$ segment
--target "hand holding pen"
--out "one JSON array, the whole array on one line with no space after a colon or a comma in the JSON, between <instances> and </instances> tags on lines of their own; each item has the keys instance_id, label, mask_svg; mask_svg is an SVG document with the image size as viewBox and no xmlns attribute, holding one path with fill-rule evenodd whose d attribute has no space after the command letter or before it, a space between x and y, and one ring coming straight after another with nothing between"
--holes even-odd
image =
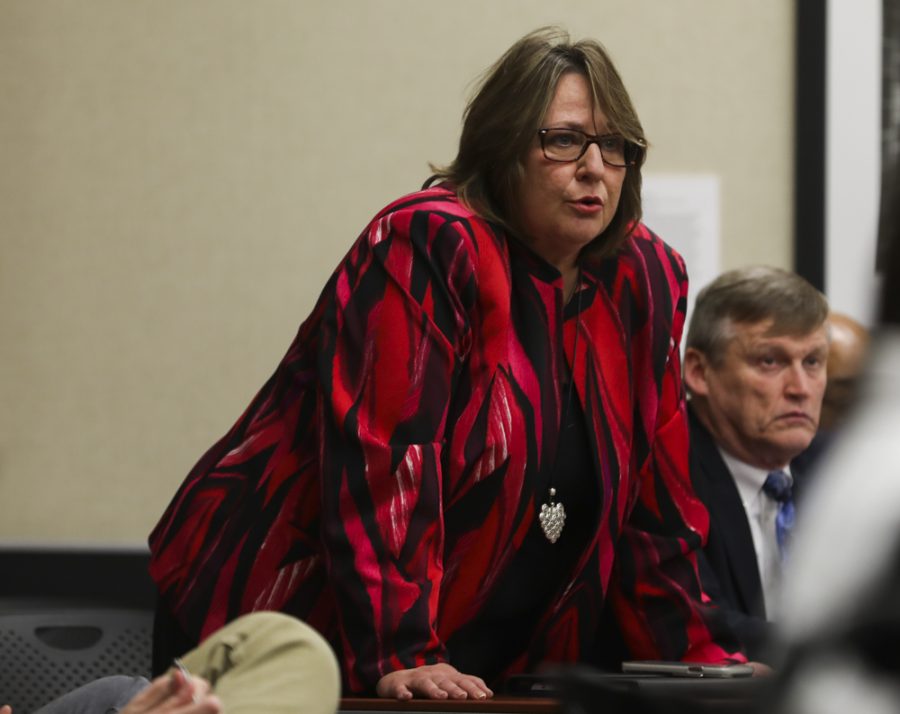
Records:
<instances>
[{"instance_id":1,"label":"hand holding pen","mask_svg":"<svg viewBox=\"0 0 900 714\"><path fill-rule=\"evenodd\" d=\"M211 691L210 683L203 679L192 675L177 658L168 673L157 678L131 700L125 708L121 710L121 714L219 714L223 710L221 702Z\"/></svg>"}]
</instances>

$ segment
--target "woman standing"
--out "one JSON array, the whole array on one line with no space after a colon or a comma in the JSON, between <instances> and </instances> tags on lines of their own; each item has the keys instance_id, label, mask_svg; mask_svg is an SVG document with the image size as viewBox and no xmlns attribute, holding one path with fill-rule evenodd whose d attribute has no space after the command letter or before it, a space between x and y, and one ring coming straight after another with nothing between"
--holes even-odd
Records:
<instances>
[{"instance_id":1,"label":"woman standing","mask_svg":"<svg viewBox=\"0 0 900 714\"><path fill-rule=\"evenodd\" d=\"M706 535L707 514L690 489L679 348L688 282L681 258L640 223L640 172L646 145L636 112L606 51L592 40L573 43L559 30L543 29L518 40L489 71L467 109L457 158L421 191L387 205L369 224L338 267L279 367L232 430L199 460L151 536L152 566L164 606L191 641L249 610L280 609L302 618L321 631L338 651L347 690L393 697L485 697L491 684L545 662L589 661L604 646L600 610L611 608L631 658L719 661L733 655L733 646L718 639L701 596L692 552Z\"/></svg>"}]
</instances>

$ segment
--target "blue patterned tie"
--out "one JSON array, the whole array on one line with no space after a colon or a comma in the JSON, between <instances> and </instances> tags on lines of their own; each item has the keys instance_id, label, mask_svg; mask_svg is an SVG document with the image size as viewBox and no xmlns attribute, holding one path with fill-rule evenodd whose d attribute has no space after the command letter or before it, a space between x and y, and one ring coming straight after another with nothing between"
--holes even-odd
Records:
<instances>
[{"instance_id":1,"label":"blue patterned tie","mask_svg":"<svg viewBox=\"0 0 900 714\"><path fill-rule=\"evenodd\" d=\"M792 482L789 476L782 470L769 473L763 487L765 493L779 503L779 508L776 520L776 537L781 559L785 560L785 553L790 532L794 524L795 516L792 495Z\"/></svg>"}]
</instances>

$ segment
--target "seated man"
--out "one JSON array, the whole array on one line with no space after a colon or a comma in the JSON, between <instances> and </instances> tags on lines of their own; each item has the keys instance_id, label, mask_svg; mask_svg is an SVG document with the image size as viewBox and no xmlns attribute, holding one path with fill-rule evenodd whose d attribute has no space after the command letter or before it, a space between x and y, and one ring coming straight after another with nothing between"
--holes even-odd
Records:
<instances>
[{"instance_id":1,"label":"seated man","mask_svg":"<svg viewBox=\"0 0 900 714\"><path fill-rule=\"evenodd\" d=\"M754 660L763 657L768 620L773 620L787 534L793 523L793 485L803 475L792 472L790 461L808 446L817 430L826 378L828 305L823 295L797 274L774 268L756 267L726 272L698 294L687 336L683 378L690 396L691 475L696 491L710 512L709 540L699 563L705 591L727 611L728 618Z\"/></svg>"}]
</instances>

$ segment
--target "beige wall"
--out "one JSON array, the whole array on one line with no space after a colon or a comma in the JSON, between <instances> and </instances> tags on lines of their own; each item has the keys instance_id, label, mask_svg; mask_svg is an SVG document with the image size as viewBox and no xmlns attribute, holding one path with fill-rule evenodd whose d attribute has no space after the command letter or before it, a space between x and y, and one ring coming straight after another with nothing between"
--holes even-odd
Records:
<instances>
[{"instance_id":1,"label":"beige wall","mask_svg":"<svg viewBox=\"0 0 900 714\"><path fill-rule=\"evenodd\" d=\"M646 172L707 171L722 177L723 267L755 262L790 265L793 5L789 0L584 0L548 4L545 0L362 1L212 0L1 0L0 19L0 540L141 543L190 465L232 422L273 369L334 265L373 212L399 194L415 189L427 175L426 162L452 159L464 99L474 77L520 35L544 23L562 23L574 34L599 37L615 56L653 145Z\"/></svg>"}]
</instances>

